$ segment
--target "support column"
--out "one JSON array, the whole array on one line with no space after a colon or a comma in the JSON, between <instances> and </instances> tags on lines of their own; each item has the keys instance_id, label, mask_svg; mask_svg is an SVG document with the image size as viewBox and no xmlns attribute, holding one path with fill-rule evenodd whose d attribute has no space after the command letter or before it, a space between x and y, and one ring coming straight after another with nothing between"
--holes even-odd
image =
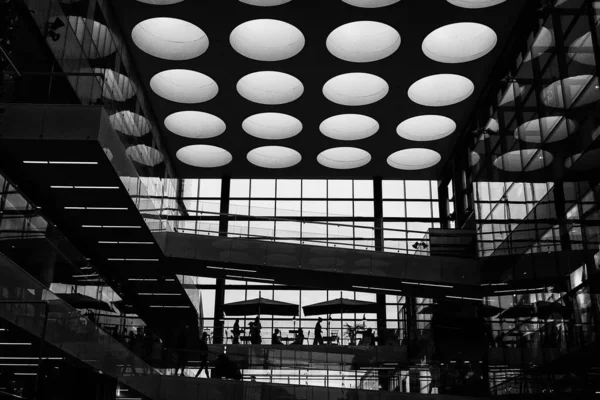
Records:
<instances>
[{"instance_id":1,"label":"support column","mask_svg":"<svg viewBox=\"0 0 600 400\"><path fill-rule=\"evenodd\" d=\"M224 305L225 285L225 279L219 277L216 281L214 318L213 327L214 325L213 344L223 344L225 337L223 303ZM219 236L226 237L228 231L229 211L231 179L230 177L223 177L221 186L219 226Z\"/></svg>"},{"instance_id":2,"label":"support column","mask_svg":"<svg viewBox=\"0 0 600 400\"><path fill-rule=\"evenodd\" d=\"M374 224L375 232L374 230L375 248L376 251L383 251L384 247L383 222L383 216L382 181L381 177L376 177L373 179L374 193Z\"/></svg>"}]
</instances>

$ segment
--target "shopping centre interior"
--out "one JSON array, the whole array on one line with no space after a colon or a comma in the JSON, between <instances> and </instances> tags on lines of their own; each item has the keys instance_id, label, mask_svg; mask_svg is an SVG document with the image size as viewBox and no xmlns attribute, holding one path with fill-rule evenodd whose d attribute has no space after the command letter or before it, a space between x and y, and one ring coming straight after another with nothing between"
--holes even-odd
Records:
<instances>
[{"instance_id":1,"label":"shopping centre interior","mask_svg":"<svg viewBox=\"0 0 600 400\"><path fill-rule=\"evenodd\" d=\"M430 398L440 400L504 397L517 398L600 399L600 86L596 66L600 59L600 0L0 0L0 399L48 400L355 399Z\"/></svg>"}]
</instances>

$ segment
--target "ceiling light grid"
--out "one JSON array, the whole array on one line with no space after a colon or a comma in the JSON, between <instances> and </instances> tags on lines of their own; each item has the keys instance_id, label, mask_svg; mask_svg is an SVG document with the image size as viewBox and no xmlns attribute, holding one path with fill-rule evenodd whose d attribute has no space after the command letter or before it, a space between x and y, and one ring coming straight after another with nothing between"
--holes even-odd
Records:
<instances>
[{"instance_id":1,"label":"ceiling light grid","mask_svg":"<svg viewBox=\"0 0 600 400\"><path fill-rule=\"evenodd\" d=\"M478 72L495 64L494 50L484 46L497 39L496 47L503 44L510 24L493 22L489 13L504 12L508 22L519 12L499 4L472 10L468 22L483 26L483 50L476 46L473 60L461 61L460 68L444 68L444 62L428 59L421 47L424 39L441 27L465 22L465 7L446 1L444 19L428 14L426 4L417 4L417 10L407 1L381 0L337 0L314 6L298 0L237 0L228 4L184 1L171 5L151 5L138 2L116 2L117 14L130 33L142 20L170 17L186 21L201 30L210 41L203 54L186 60L161 59L140 51L135 51L143 82L150 82L151 102L165 136L169 152L178 155L177 171L183 177L222 177L224 173L237 177L273 178L275 166L279 178L300 174L304 177L368 177L376 175L405 179L435 179L443 166L442 162L417 170L398 169L387 162L390 156L407 148L431 150L444 160L463 126L464 120L483 81ZM422 79L460 70L459 84L449 84L443 92L453 95L441 97L408 89ZM324 166L321 162L346 162L338 148L354 148L356 167L339 169ZM272 149L289 154L300 163L272 161ZM159 74L171 70L192 72L177 77ZM418 117L427 117L410 129L405 122ZM260 40L271 39L271 45L261 47ZM141 125L134 134L139 136L146 128ZM330 150L340 158L329 158ZM285 32L276 38L273 32Z\"/></svg>"}]
</instances>

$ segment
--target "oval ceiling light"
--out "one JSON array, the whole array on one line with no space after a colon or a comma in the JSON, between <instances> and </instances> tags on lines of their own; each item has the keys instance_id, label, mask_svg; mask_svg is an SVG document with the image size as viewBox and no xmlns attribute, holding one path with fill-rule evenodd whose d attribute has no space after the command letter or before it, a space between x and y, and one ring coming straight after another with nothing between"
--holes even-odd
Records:
<instances>
[{"instance_id":1,"label":"oval ceiling light","mask_svg":"<svg viewBox=\"0 0 600 400\"><path fill-rule=\"evenodd\" d=\"M195 71L182 69L173 69L160 72L153 76L150 82L150 86L155 93L161 97L174 102L189 104L200 103L208 101L214 98L217 94L219 90L217 83L211 78L206 75Z\"/></svg>"},{"instance_id":2,"label":"oval ceiling light","mask_svg":"<svg viewBox=\"0 0 600 400\"><path fill-rule=\"evenodd\" d=\"M451 105L461 102L470 96L474 90L474 85L469 79L459 75L449 74L438 74L429 76L421 79L412 84L408 90L408 95L411 100L416 103L424 106L439 107Z\"/></svg>"},{"instance_id":3,"label":"oval ceiling light","mask_svg":"<svg viewBox=\"0 0 600 400\"><path fill-rule=\"evenodd\" d=\"M191 166L203 168L215 168L224 166L230 163L233 157L228 151L219 147L210 145L191 145L179 149L176 154L176 157L182 162Z\"/></svg>"},{"instance_id":4,"label":"oval ceiling light","mask_svg":"<svg viewBox=\"0 0 600 400\"><path fill-rule=\"evenodd\" d=\"M410 118L400 123L396 130L398 135L408 140L417 141L431 141L441 139L450 135L456 130L456 123L451 119L444 116L436 115L422 115L420 116Z\"/></svg>"},{"instance_id":5,"label":"oval ceiling light","mask_svg":"<svg viewBox=\"0 0 600 400\"><path fill-rule=\"evenodd\" d=\"M97 78L100 82L100 84L103 88L103 97L114 101L125 102L134 96L136 91L132 81L126 76L110 69L95 68L94 73L104 74L104 80Z\"/></svg>"},{"instance_id":6,"label":"oval ceiling light","mask_svg":"<svg viewBox=\"0 0 600 400\"><path fill-rule=\"evenodd\" d=\"M516 128L514 132L514 137L523 141L533 143L549 143L562 140L573 134L576 130L578 125L575 121L559 116L551 116L529 121Z\"/></svg>"},{"instance_id":7,"label":"oval ceiling light","mask_svg":"<svg viewBox=\"0 0 600 400\"><path fill-rule=\"evenodd\" d=\"M225 132L226 128L225 122L220 118L214 115L205 112L195 111L183 111L171 114L166 118L164 122L167 129L178 136L194 139L206 139L218 136Z\"/></svg>"},{"instance_id":8,"label":"oval ceiling light","mask_svg":"<svg viewBox=\"0 0 600 400\"><path fill-rule=\"evenodd\" d=\"M260 104L271 105L279 105L289 103L295 101L303 94L304 90L302 82L293 76L285 73L273 71L261 71L246 75L239 80L236 86L238 93L247 100Z\"/></svg>"},{"instance_id":9,"label":"oval ceiling light","mask_svg":"<svg viewBox=\"0 0 600 400\"><path fill-rule=\"evenodd\" d=\"M282 5L290 2L292 0L238 0L241 2L250 5L261 7L268 7Z\"/></svg>"},{"instance_id":10,"label":"oval ceiling light","mask_svg":"<svg viewBox=\"0 0 600 400\"><path fill-rule=\"evenodd\" d=\"M261 139L272 140L278 140L287 139L297 135L302 131L303 127L301 121L294 117L283 113L259 113L251 116L245 119L242 124L242 128L247 134Z\"/></svg>"},{"instance_id":11,"label":"oval ceiling light","mask_svg":"<svg viewBox=\"0 0 600 400\"><path fill-rule=\"evenodd\" d=\"M395 4L401 0L341 0L345 3L356 7L363 8L378 8L387 6Z\"/></svg>"},{"instance_id":12,"label":"oval ceiling light","mask_svg":"<svg viewBox=\"0 0 600 400\"><path fill-rule=\"evenodd\" d=\"M525 58L524 62L527 62L547 52L554 44L554 39L553 34L547 27L542 27L536 36L534 41L531 46L531 50L527 54Z\"/></svg>"},{"instance_id":13,"label":"oval ceiling light","mask_svg":"<svg viewBox=\"0 0 600 400\"><path fill-rule=\"evenodd\" d=\"M88 50L88 58L93 59L106 57L112 54L116 51L116 45L112 34L107 26L95 21L81 17L69 16L68 21L78 41L82 44L86 43ZM94 46L89 46L90 36L91 31L91 41Z\"/></svg>"},{"instance_id":14,"label":"oval ceiling light","mask_svg":"<svg viewBox=\"0 0 600 400\"><path fill-rule=\"evenodd\" d=\"M126 135L137 137L145 135L151 131L152 127L149 121L145 117L127 110L125 111L117 112L109 117L109 122L114 130L118 131Z\"/></svg>"},{"instance_id":15,"label":"oval ceiling light","mask_svg":"<svg viewBox=\"0 0 600 400\"><path fill-rule=\"evenodd\" d=\"M441 160L440 154L433 150L424 148L411 148L407 149L401 150L392 154L387 158L387 162L391 167L402 170L419 170L429 168L439 163Z\"/></svg>"},{"instance_id":16,"label":"oval ceiling light","mask_svg":"<svg viewBox=\"0 0 600 400\"><path fill-rule=\"evenodd\" d=\"M424 40L422 44L422 51L430 59L443 63L462 63L472 61L480 58L492 51L497 42L497 34L490 28L482 24L467 22L447 25L439 28L430 33Z\"/></svg>"},{"instance_id":17,"label":"oval ceiling light","mask_svg":"<svg viewBox=\"0 0 600 400\"><path fill-rule=\"evenodd\" d=\"M459 7L471 9L475 9L486 8L494 6L502 3L507 0L446 0L451 4Z\"/></svg>"},{"instance_id":18,"label":"oval ceiling light","mask_svg":"<svg viewBox=\"0 0 600 400\"><path fill-rule=\"evenodd\" d=\"M385 80L375 75L364 73L347 73L335 77L326 82L323 88L323 94L329 100L337 104L349 106L362 106L372 104L384 98L389 91L389 86Z\"/></svg>"},{"instance_id":19,"label":"oval ceiling light","mask_svg":"<svg viewBox=\"0 0 600 400\"><path fill-rule=\"evenodd\" d=\"M583 153L579 153L569 157L565 161L565 167L577 171L587 171L596 169L600 167L600 149L592 149Z\"/></svg>"},{"instance_id":20,"label":"oval ceiling light","mask_svg":"<svg viewBox=\"0 0 600 400\"><path fill-rule=\"evenodd\" d=\"M340 59L351 62L363 63L381 60L388 57L398 50L401 42L400 34L396 30L390 26L379 22L369 21L358 21L343 25L334 30L327 38L326 43L327 48L331 54Z\"/></svg>"},{"instance_id":21,"label":"oval ceiling light","mask_svg":"<svg viewBox=\"0 0 600 400\"><path fill-rule=\"evenodd\" d=\"M209 41L207 35L198 27L190 22L174 18L161 17L144 20L136 25L133 29L131 34L134 44L144 52L158 58L176 61L189 60L197 57L205 53L209 46Z\"/></svg>"},{"instance_id":22,"label":"oval ceiling light","mask_svg":"<svg viewBox=\"0 0 600 400\"><path fill-rule=\"evenodd\" d=\"M365 115L355 114L341 114L329 118L325 120L320 124L319 128L322 134L333 139L351 141L365 139L375 134L379 129L379 123L374 119Z\"/></svg>"},{"instance_id":23,"label":"oval ceiling light","mask_svg":"<svg viewBox=\"0 0 600 400\"><path fill-rule=\"evenodd\" d=\"M153 5L170 5L179 3L185 0L138 0L136 1L140 2Z\"/></svg>"},{"instance_id":24,"label":"oval ceiling light","mask_svg":"<svg viewBox=\"0 0 600 400\"><path fill-rule=\"evenodd\" d=\"M126 153L130 159L136 162L146 166L152 167L157 165L163 162L163 157L161 153L157 150L144 144L132 146L126 149Z\"/></svg>"},{"instance_id":25,"label":"oval ceiling light","mask_svg":"<svg viewBox=\"0 0 600 400\"><path fill-rule=\"evenodd\" d=\"M264 146L251 150L247 155L247 160L254 165L264 168L273 169L280 169L292 167L300 162L302 158L300 154L297 151L287 147L279 146Z\"/></svg>"},{"instance_id":26,"label":"oval ceiling light","mask_svg":"<svg viewBox=\"0 0 600 400\"><path fill-rule=\"evenodd\" d=\"M581 64L592 66L596 66L591 34L592 33L588 32L574 41L569 48L569 55L571 59Z\"/></svg>"},{"instance_id":27,"label":"oval ceiling light","mask_svg":"<svg viewBox=\"0 0 600 400\"><path fill-rule=\"evenodd\" d=\"M593 75L578 75L580 76L569 77L562 80L557 80L542 90L541 97L544 104L549 107L560 108L581 107L600 100L600 88L597 77Z\"/></svg>"},{"instance_id":28,"label":"oval ceiling light","mask_svg":"<svg viewBox=\"0 0 600 400\"><path fill-rule=\"evenodd\" d=\"M517 150L506 153L496 158L493 163L496 168L510 172L520 172L525 171L527 172L541 169L551 164L553 160L552 154L544 150L530 149L525 149L521 150Z\"/></svg>"},{"instance_id":29,"label":"oval ceiling light","mask_svg":"<svg viewBox=\"0 0 600 400\"><path fill-rule=\"evenodd\" d=\"M338 147L326 150L322 152L317 156L317 160L322 166L333 169L342 169L342 170L358 168L368 164L371 160L371 155L366 151L362 149L353 147Z\"/></svg>"},{"instance_id":30,"label":"oval ceiling light","mask_svg":"<svg viewBox=\"0 0 600 400\"><path fill-rule=\"evenodd\" d=\"M291 58L299 53L303 48L305 44L305 38L301 31L292 25L282 21L270 19L258 19L243 23L235 28L230 35L230 43L234 50L245 57L255 60L262 61L280 61Z\"/></svg>"}]
</instances>

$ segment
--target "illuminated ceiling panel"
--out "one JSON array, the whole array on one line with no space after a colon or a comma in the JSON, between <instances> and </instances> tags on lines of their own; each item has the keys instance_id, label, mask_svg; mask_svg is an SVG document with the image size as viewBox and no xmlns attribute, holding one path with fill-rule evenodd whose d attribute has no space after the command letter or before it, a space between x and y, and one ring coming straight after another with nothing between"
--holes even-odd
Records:
<instances>
[{"instance_id":1,"label":"illuminated ceiling panel","mask_svg":"<svg viewBox=\"0 0 600 400\"><path fill-rule=\"evenodd\" d=\"M262 7L268 7L282 5L288 3L293 0L238 0L241 2L250 5Z\"/></svg>"},{"instance_id":2,"label":"illuminated ceiling panel","mask_svg":"<svg viewBox=\"0 0 600 400\"><path fill-rule=\"evenodd\" d=\"M333 139L351 141L365 139L375 134L379 129L379 123L374 119L365 115L355 114L341 114L329 118L322 122L319 128L322 134Z\"/></svg>"},{"instance_id":3,"label":"illuminated ceiling panel","mask_svg":"<svg viewBox=\"0 0 600 400\"><path fill-rule=\"evenodd\" d=\"M269 19L261 19L246 22L240 25L233 30L230 36L230 42L235 51L244 56L251 59L261 61L281 61L292 57L298 54L303 48L305 44L305 38L301 31L292 25L288 23L281 21Z\"/></svg>"},{"instance_id":4,"label":"illuminated ceiling panel","mask_svg":"<svg viewBox=\"0 0 600 400\"><path fill-rule=\"evenodd\" d=\"M424 148L411 148L398 151L392 154L388 157L387 162L391 167L402 170L419 170L429 168L438 164L441 160L440 154L433 150Z\"/></svg>"},{"instance_id":5,"label":"illuminated ceiling panel","mask_svg":"<svg viewBox=\"0 0 600 400\"><path fill-rule=\"evenodd\" d=\"M343 2L356 7L365 8L377 8L384 7L398 3L401 0L342 0Z\"/></svg>"},{"instance_id":6,"label":"illuminated ceiling panel","mask_svg":"<svg viewBox=\"0 0 600 400\"><path fill-rule=\"evenodd\" d=\"M219 147L210 145L189 145L178 150L176 156L182 162L193 167L206 168L215 168L224 166L230 163L233 157L228 151Z\"/></svg>"},{"instance_id":7,"label":"illuminated ceiling panel","mask_svg":"<svg viewBox=\"0 0 600 400\"><path fill-rule=\"evenodd\" d=\"M141 22L135 26L132 32L132 39L136 46L146 53L156 57L168 60L176 61L193 59L205 53L209 45L209 41L207 36L200 28L189 22L180 19L172 18L153 18Z\"/></svg>"},{"instance_id":8,"label":"illuminated ceiling panel","mask_svg":"<svg viewBox=\"0 0 600 400\"><path fill-rule=\"evenodd\" d=\"M225 132L226 128L225 122L217 116L205 112L195 111L182 111L169 115L165 120L165 127L174 134L184 137L194 139L206 139L216 137Z\"/></svg>"},{"instance_id":9,"label":"illuminated ceiling panel","mask_svg":"<svg viewBox=\"0 0 600 400\"><path fill-rule=\"evenodd\" d=\"M244 98L255 103L270 105L279 105L289 103L298 99L304 93L304 86L298 79L291 75L285 73L273 71L261 71L246 75L239 80L236 87L239 94Z\"/></svg>"},{"instance_id":10,"label":"illuminated ceiling panel","mask_svg":"<svg viewBox=\"0 0 600 400\"><path fill-rule=\"evenodd\" d=\"M456 124L452 119L438 115L423 115L408 119L399 124L396 131L397 131L398 135L408 140L417 141L431 141L441 139L450 135L456 130Z\"/></svg>"},{"instance_id":11,"label":"illuminated ceiling panel","mask_svg":"<svg viewBox=\"0 0 600 400\"><path fill-rule=\"evenodd\" d=\"M422 50L426 56L435 61L446 63L460 63L472 61L482 57L493 50L497 42L497 37L495 32L487 26L476 23L464 22L466 23L457 23L441 27L430 33L424 40L422 44Z\"/></svg>"},{"instance_id":12,"label":"illuminated ceiling panel","mask_svg":"<svg viewBox=\"0 0 600 400\"><path fill-rule=\"evenodd\" d=\"M88 43L90 39L90 32L93 46L88 46L88 57L94 59L106 57L114 53L116 49L114 38L108 27L96 21L84 18L72 16L68 16L68 20L69 24L75 33L77 40L81 43Z\"/></svg>"},{"instance_id":13,"label":"illuminated ceiling panel","mask_svg":"<svg viewBox=\"0 0 600 400\"><path fill-rule=\"evenodd\" d=\"M113 129L124 134L129 136L140 137L147 134L151 131L152 127L149 121L145 117L127 110L119 112L109 116L109 121Z\"/></svg>"},{"instance_id":14,"label":"illuminated ceiling panel","mask_svg":"<svg viewBox=\"0 0 600 400\"><path fill-rule=\"evenodd\" d=\"M279 146L264 146L252 150L246 155L249 162L259 167L271 169L280 169L292 167L300 162L302 158L298 152L290 148Z\"/></svg>"},{"instance_id":15,"label":"illuminated ceiling panel","mask_svg":"<svg viewBox=\"0 0 600 400\"><path fill-rule=\"evenodd\" d=\"M546 106L557 108L565 108L585 106L600 100L600 89L597 77L592 75L578 75L580 76L569 77L562 80L557 80L543 89L541 93L542 100Z\"/></svg>"},{"instance_id":16,"label":"illuminated ceiling panel","mask_svg":"<svg viewBox=\"0 0 600 400\"><path fill-rule=\"evenodd\" d=\"M151 167L155 166L163 162L163 157L161 153L157 150L144 144L132 146L126 149L126 153L129 157L132 160L143 165Z\"/></svg>"},{"instance_id":17,"label":"illuminated ceiling panel","mask_svg":"<svg viewBox=\"0 0 600 400\"><path fill-rule=\"evenodd\" d=\"M259 113L251 116L245 119L242 124L242 129L250 135L261 139L272 140L278 140L287 139L296 136L302 131L303 127L302 123L296 118L286 114L280 113Z\"/></svg>"},{"instance_id":18,"label":"illuminated ceiling panel","mask_svg":"<svg viewBox=\"0 0 600 400\"><path fill-rule=\"evenodd\" d=\"M505 2L507 0L447 0L449 3L459 7L471 9L475 9L486 8L494 6Z\"/></svg>"},{"instance_id":19,"label":"illuminated ceiling panel","mask_svg":"<svg viewBox=\"0 0 600 400\"><path fill-rule=\"evenodd\" d=\"M156 94L168 100L179 103L190 104L206 102L214 98L218 93L219 89L217 83L211 78L201 73L192 70L176 69L161 72L152 77L149 85Z\"/></svg>"},{"instance_id":20,"label":"illuminated ceiling panel","mask_svg":"<svg viewBox=\"0 0 600 400\"><path fill-rule=\"evenodd\" d=\"M515 129L514 134L515 137L523 141L533 143L550 143L566 139L569 136L574 134L577 129L577 124L575 121L559 116L552 116L533 120L525 123Z\"/></svg>"},{"instance_id":21,"label":"illuminated ceiling panel","mask_svg":"<svg viewBox=\"0 0 600 400\"><path fill-rule=\"evenodd\" d=\"M179 3L185 0L136 0L140 2L153 5L170 5Z\"/></svg>"},{"instance_id":22,"label":"illuminated ceiling panel","mask_svg":"<svg viewBox=\"0 0 600 400\"><path fill-rule=\"evenodd\" d=\"M544 150L530 149L525 149L521 150L517 150L506 153L496 158L493 164L496 168L510 172L521 172L523 171L528 172L541 169L551 164L553 160L552 154Z\"/></svg>"},{"instance_id":23,"label":"illuminated ceiling panel","mask_svg":"<svg viewBox=\"0 0 600 400\"><path fill-rule=\"evenodd\" d=\"M364 73L346 73L348 74L339 75L327 81L323 87L323 94L329 100L337 104L348 106L362 106L374 103L384 98L387 94L389 90L389 86L385 80L375 75Z\"/></svg>"},{"instance_id":24,"label":"illuminated ceiling panel","mask_svg":"<svg viewBox=\"0 0 600 400\"><path fill-rule=\"evenodd\" d=\"M388 25L382 23L371 21L359 21L343 25L336 29L327 37L326 46L330 53L336 57L346 61L361 63L368 62L377 61L388 57L399 49L401 41L400 35L395 29Z\"/></svg>"},{"instance_id":25,"label":"illuminated ceiling panel","mask_svg":"<svg viewBox=\"0 0 600 400\"><path fill-rule=\"evenodd\" d=\"M419 80L409 87L408 92L409 98L414 102L421 105L433 107L440 107L452 105L460 102L468 98L474 92L474 85L469 79L459 75L449 74L440 74L426 77Z\"/></svg>"},{"instance_id":26,"label":"illuminated ceiling panel","mask_svg":"<svg viewBox=\"0 0 600 400\"><path fill-rule=\"evenodd\" d=\"M371 160L371 155L366 151L362 149L353 147L339 147L326 150L318 154L317 161L323 166L333 169L338 169L342 170L359 168L368 164Z\"/></svg>"}]
</instances>

